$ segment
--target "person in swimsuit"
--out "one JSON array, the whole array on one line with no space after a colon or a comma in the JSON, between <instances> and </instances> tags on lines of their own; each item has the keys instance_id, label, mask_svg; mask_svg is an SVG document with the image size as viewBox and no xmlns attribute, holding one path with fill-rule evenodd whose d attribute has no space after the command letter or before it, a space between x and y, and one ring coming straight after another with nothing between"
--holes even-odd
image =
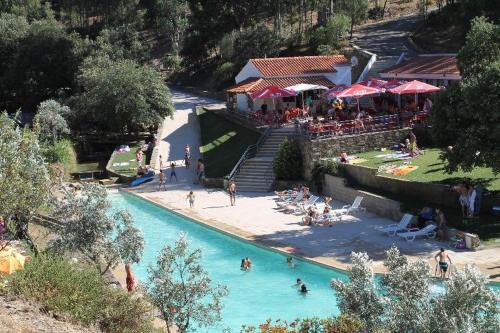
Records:
<instances>
[{"instance_id":1,"label":"person in swimsuit","mask_svg":"<svg viewBox=\"0 0 500 333\"><path fill-rule=\"evenodd\" d=\"M165 191L166 189L166 181L165 172L164 174L163 169L160 169L159 177L159 181L158 190L161 190L162 185Z\"/></svg>"},{"instance_id":2,"label":"person in swimsuit","mask_svg":"<svg viewBox=\"0 0 500 333\"><path fill-rule=\"evenodd\" d=\"M293 268L294 267L294 263L293 258L294 257L288 256L286 261L287 261L288 266Z\"/></svg>"},{"instance_id":3,"label":"person in swimsuit","mask_svg":"<svg viewBox=\"0 0 500 333\"><path fill-rule=\"evenodd\" d=\"M170 181L172 181L172 179L174 176L177 183L178 179L178 177L177 179L175 168L176 166L174 162L173 163L172 161L171 166Z\"/></svg>"},{"instance_id":4,"label":"person in swimsuit","mask_svg":"<svg viewBox=\"0 0 500 333\"><path fill-rule=\"evenodd\" d=\"M164 163L162 157L162 155L159 155L159 164L160 170L163 170L165 168Z\"/></svg>"},{"instance_id":5,"label":"person in swimsuit","mask_svg":"<svg viewBox=\"0 0 500 333\"><path fill-rule=\"evenodd\" d=\"M301 287L303 283L301 279L299 278L296 279L296 284L295 284L291 286L295 288L299 288Z\"/></svg>"},{"instance_id":6,"label":"person in swimsuit","mask_svg":"<svg viewBox=\"0 0 500 333\"><path fill-rule=\"evenodd\" d=\"M251 269L252 263L249 257L246 257L245 260L246 268L247 270Z\"/></svg>"},{"instance_id":7,"label":"person in swimsuit","mask_svg":"<svg viewBox=\"0 0 500 333\"><path fill-rule=\"evenodd\" d=\"M127 290L128 292L132 292L135 290L137 283L137 282L132 272L132 270L130 264L126 264L125 266L126 274L126 282Z\"/></svg>"},{"instance_id":8,"label":"person in swimsuit","mask_svg":"<svg viewBox=\"0 0 500 333\"><path fill-rule=\"evenodd\" d=\"M236 185L233 180L229 183L228 190L230 198L230 202L231 206L235 206L236 192Z\"/></svg>"},{"instance_id":9,"label":"person in swimsuit","mask_svg":"<svg viewBox=\"0 0 500 333\"><path fill-rule=\"evenodd\" d=\"M189 199L190 208L193 208L194 206L194 202L195 196L193 192L194 191L190 191L188 195L187 196L188 201Z\"/></svg>"},{"instance_id":10,"label":"person in swimsuit","mask_svg":"<svg viewBox=\"0 0 500 333\"><path fill-rule=\"evenodd\" d=\"M197 172L198 183L201 183L203 178L204 178L204 167L205 167L202 159L198 159L198 162L196 170Z\"/></svg>"},{"instance_id":11,"label":"person in swimsuit","mask_svg":"<svg viewBox=\"0 0 500 333\"><path fill-rule=\"evenodd\" d=\"M440 251L435 255L435 259L439 266L440 270L441 278L444 279L448 270L449 264L451 264L452 263L450 258L448 254L444 249L445 248L440 248Z\"/></svg>"},{"instance_id":12,"label":"person in swimsuit","mask_svg":"<svg viewBox=\"0 0 500 333\"><path fill-rule=\"evenodd\" d=\"M246 261L244 257L241 261L241 262L240 266L241 270L247 270Z\"/></svg>"},{"instance_id":13,"label":"person in swimsuit","mask_svg":"<svg viewBox=\"0 0 500 333\"><path fill-rule=\"evenodd\" d=\"M303 294L305 294L309 291L304 283L303 282L300 288L300 292Z\"/></svg>"}]
</instances>

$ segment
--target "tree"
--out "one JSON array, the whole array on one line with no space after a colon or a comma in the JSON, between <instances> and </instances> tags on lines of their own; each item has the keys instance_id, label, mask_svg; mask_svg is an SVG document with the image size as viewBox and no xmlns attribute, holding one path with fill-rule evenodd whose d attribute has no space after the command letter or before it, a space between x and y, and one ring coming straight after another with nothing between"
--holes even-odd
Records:
<instances>
[{"instance_id":1,"label":"tree","mask_svg":"<svg viewBox=\"0 0 500 333\"><path fill-rule=\"evenodd\" d=\"M154 27L158 32L167 36L171 43L175 55L178 56L179 52L182 48L182 40L183 42L185 32L188 26L188 14L189 8L186 0L153 0L153 7L149 13L153 22Z\"/></svg>"},{"instance_id":2,"label":"tree","mask_svg":"<svg viewBox=\"0 0 500 333\"><path fill-rule=\"evenodd\" d=\"M431 322L430 326L433 332L441 333L450 332L500 332L500 310L497 305L500 300L500 296L487 287L488 278L482 274L475 266L468 265L463 269L452 274L449 280L445 282L445 290L444 294L434 300L432 309L428 315Z\"/></svg>"},{"instance_id":3,"label":"tree","mask_svg":"<svg viewBox=\"0 0 500 333\"><path fill-rule=\"evenodd\" d=\"M384 264L389 272L382 277L382 284L386 291L387 297L385 301L386 313L385 326L392 332L425 332L428 325L429 316L428 311L429 307L430 277L429 273L430 269L429 265L425 262L421 260L410 262L403 256L402 256L397 248L393 247L386 252L387 258Z\"/></svg>"},{"instance_id":4,"label":"tree","mask_svg":"<svg viewBox=\"0 0 500 333\"><path fill-rule=\"evenodd\" d=\"M290 140L285 139L281 145L276 157L273 162L273 170L275 175L277 179L286 180L292 180L301 179L303 167L302 162L302 157L299 145Z\"/></svg>"},{"instance_id":5,"label":"tree","mask_svg":"<svg viewBox=\"0 0 500 333\"><path fill-rule=\"evenodd\" d=\"M458 55L458 65L462 76L465 80L474 76L481 76L486 68L492 63L500 59L500 25L496 25L490 22L484 17L476 17L471 22L471 28L466 37L466 42L464 46L460 51Z\"/></svg>"},{"instance_id":6,"label":"tree","mask_svg":"<svg viewBox=\"0 0 500 333\"><path fill-rule=\"evenodd\" d=\"M79 81L84 91L73 100L75 111L72 118L75 125L81 124L80 119L84 120L89 129L118 132L135 131L158 125L165 117L172 115L173 109L170 93L159 72L148 65L139 65L133 61L128 59L113 61L106 57L91 57L86 60L79 76Z\"/></svg>"},{"instance_id":7,"label":"tree","mask_svg":"<svg viewBox=\"0 0 500 333\"><path fill-rule=\"evenodd\" d=\"M95 43L94 52L91 53L92 56L101 56L106 55L113 60L128 59L136 61L140 63L146 63L149 59L150 47L144 41L134 27L130 25L121 26L103 29L97 37Z\"/></svg>"},{"instance_id":8,"label":"tree","mask_svg":"<svg viewBox=\"0 0 500 333\"><path fill-rule=\"evenodd\" d=\"M237 33L234 42L233 62L238 66L243 66L249 59L254 58L272 57L278 55L281 43L281 40L271 31L264 25L257 25Z\"/></svg>"},{"instance_id":9,"label":"tree","mask_svg":"<svg viewBox=\"0 0 500 333\"><path fill-rule=\"evenodd\" d=\"M140 261L144 246L144 240L141 232L134 225L130 215L125 211L119 211L109 214L110 205L105 188L100 185L83 183L80 193L76 193L71 189L64 186L61 192L62 198L53 201L54 215L65 223L60 232L61 238L57 245L59 249L71 251L78 251L94 264L101 275L121 262L126 263L136 263Z\"/></svg>"},{"instance_id":10,"label":"tree","mask_svg":"<svg viewBox=\"0 0 500 333\"><path fill-rule=\"evenodd\" d=\"M500 26L494 26L483 19L479 18L473 21L473 25L470 32L467 36L467 41L459 55L459 62L463 80L461 84L448 90L439 97L431 112L431 118L433 135L439 144L451 146L442 151L442 159L447 162L446 169L449 173L459 169L470 171L476 166L492 167L494 172L500 172L500 151L497 144L500 139L500 115L498 111L500 107L500 39L495 31L500 32Z\"/></svg>"},{"instance_id":11,"label":"tree","mask_svg":"<svg viewBox=\"0 0 500 333\"><path fill-rule=\"evenodd\" d=\"M340 0L340 7L341 11L351 18L351 22L350 37L352 38L354 26L359 24L363 22L366 18L368 10L369 4L369 0Z\"/></svg>"},{"instance_id":12,"label":"tree","mask_svg":"<svg viewBox=\"0 0 500 333\"><path fill-rule=\"evenodd\" d=\"M61 135L70 133L68 125L64 117L69 115L70 111L69 107L62 105L54 100L47 100L40 104L34 119L34 125L38 130L40 141L54 145L55 145Z\"/></svg>"},{"instance_id":13,"label":"tree","mask_svg":"<svg viewBox=\"0 0 500 333\"><path fill-rule=\"evenodd\" d=\"M0 119L0 214L5 220L14 224L15 229L27 231L28 225L35 213L47 202L49 187L49 178L46 164L42 156L37 133L28 129L19 129L13 120L8 117L6 113L1 113ZM27 233L23 232L19 236L27 238L31 246L36 250Z\"/></svg>"},{"instance_id":14,"label":"tree","mask_svg":"<svg viewBox=\"0 0 500 333\"><path fill-rule=\"evenodd\" d=\"M350 280L348 283L338 280L333 280L331 284L337 293L338 301L338 305L342 314L351 315L363 322L367 331L371 332L380 326L381 322L381 316L384 310L382 301L378 295L375 284L371 261L366 253L357 253L353 252L351 255L352 265L348 272Z\"/></svg>"},{"instance_id":15,"label":"tree","mask_svg":"<svg viewBox=\"0 0 500 333\"><path fill-rule=\"evenodd\" d=\"M149 267L149 286L148 293L154 305L160 309L163 318L167 325L167 331L170 333L172 324L181 332L187 332L192 323L197 323L201 328L213 325L221 320L222 298L228 295L227 287L221 285L211 286L211 279L200 263L202 253L200 249L191 250L186 235L181 234L173 246L167 245L159 254L156 265Z\"/></svg>"},{"instance_id":16,"label":"tree","mask_svg":"<svg viewBox=\"0 0 500 333\"><path fill-rule=\"evenodd\" d=\"M320 54L331 54L338 51L347 44L346 38L349 32L351 21L349 17L343 14L335 14L329 18L325 26L315 29L312 34L311 42L316 46L317 50Z\"/></svg>"}]
</instances>

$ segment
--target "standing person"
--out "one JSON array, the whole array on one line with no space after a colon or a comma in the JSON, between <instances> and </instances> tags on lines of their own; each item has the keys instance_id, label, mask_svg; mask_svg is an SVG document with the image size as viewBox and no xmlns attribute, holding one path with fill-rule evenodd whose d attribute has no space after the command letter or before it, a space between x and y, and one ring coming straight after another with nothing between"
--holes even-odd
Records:
<instances>
[{"instance_id":1,"label":"standing person","mask_svg":"<svg viewBox=\"0 0 500 333\"><path fill-rule=\"evenodd\" d=\"M127 263L125 266L126 274L126 282L127 290L128 292L132 292L135 290L137 283L137 282L133 274L130 264Z\"/></svg>"},{"instance_id":2,"label":"standing person","mask_svg":"<svg viewBox=\"0 0 500 333\"><path fill-rule=\"evenodd\" d=\"M139 166L142 166L143 157L143 153L141 149L138 149L136 152L136 160Z\"/></svg>"},{"instance_id":3,"label":"standing person","mask_svg":"<svg viewBox=\"0 0 500 333\"><path fill-rule=\"evenodd\" d=\"M188 169L190 166L190 156L186 153L184 157L185 164L185 168Z\"/></svg>"},{"instance_id":4,"label":"standing person","mask_svg":"<svg viewBox=\"0 0 500 333\"><path fill-rule=\"evenodd\" d=\"M178 177L177 179L175 168L176 166L174 162L171 163L170 182L171 180L172 182L172 178L175 177L176 182L178 181Z\"/></svg>"},{"instance_id":5,"label":"standing person","mask_svg":"<svg viewBox=\"0 0 500 333\"><path fill-rule=\"evenodd\" d=\"M185 150L185 156L187 156L187 158L190 158L190 146L187 144L186 143Z\"/></svg>"},{"instance_id":6,"label":"standing person","mask_svg":"<svg viewBox=\"0 0 500 333\"><path fill-rule=\"evenodd\" d=\"M467 183L465 186L465 193L467 198L468 208L468 217L473 217L475 212L475 211L476 191L473 186Z\"/></svg>"},{"instance_id":7,"label":"standing person","mask_svg":"<svg viewBox=\"0 0 500 333\"><path fill-rule=\"evenodd\" d=\"M191 209L194 208L194 204L195 196L193 192L194 191L190 191L188 195L187 194L187 198L189 202L189 204Z\"/></svg>"},{"instance_id":8,"label":"standing person","mask_svg":"<svg viewBox=\"0 0 500 333\"><path fill-rule=\"evenodd\" d=\"M444 249L445 248L440 248L440 251L435 255L435 259L437 263L439 266L441 278L444 279L448 270L449 264L451 265L452 264L451 259L448 254Z\"/></svg>"},{"instance_id":9,"label":"standing person","mask_svg":"<svg viewBox=\"0 0 500 333\"><path fill-rule=\"evenodd\" d=\"M437 208L435 209L436 215L435 219L436 221L438 230L436 239L439 240L445 240L446 228L446 219L444 214L441 208Z\"/></svg>"},{"instance_id":10,"label":"standing person","mask_svg":"<svg viewBox=\"0 0 500 333\"><path fill-rule=\"evenodd\" d=\"M166 189L166 179L165 174L163 170L164 169L160 169L159 177L159 181L158 190L161 190L162 185L165 191Z\"/></svg>"},{"instance_id":11,"label":"standing person","mask_svg":"<svg viewBox=\"0 0 500 333\"><path fill-rule=\"evenodd\" d=\"M205 167L202 159L198 159L197 168L196 170L197 172L198 183L201 183L203 178L204 178L204 167Z\"/></svg>"},{"instance_id":12,"label":"standing person","mask_svg":"<svg viewBox=\"0 0 500 333\"><path fill-rule=\"evenodd\" d=\"M230 198L230 202L231 206L235 206L236 192L236 185L234 181L230 181L228 188L228 190Z\"/></svg>"},{"instance_id":13,"label":"standing person","mask_svg":"<svg viewBox=\"0 0 500 333\"><path fill-rule=\"evenodd\" d=\"M162 157L162 155L159 155L159 160L160 170L163 170L165 168L164 163Z\"/></svg>"}]
</instances>

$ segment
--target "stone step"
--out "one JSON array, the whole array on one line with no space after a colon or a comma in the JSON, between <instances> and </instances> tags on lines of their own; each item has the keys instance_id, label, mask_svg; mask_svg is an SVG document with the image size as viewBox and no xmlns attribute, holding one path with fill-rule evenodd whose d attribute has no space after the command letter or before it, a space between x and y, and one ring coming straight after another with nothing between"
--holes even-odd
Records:
<instances>
[{"instance_id":1,"label":"stone step","mask_svg":"<svg viewBox=\"0 0 500 333\"><path fill-rule=\"evenodd\" d=\"M238 177L242 177L249 178L247 177L259 178L263 178L261 179L268 178L272 178L273 176L272 172L268 171L255 171L243 170L245 171L241 171L235 176Z\"/></svg>"},{"instance_id":2,"label":"stone step","mask_svg":"<svg viewBox=\"0 0 500 333\"><path fill-rule=\"evenodd\" d=\"M263 182L268 182L268 181L273 179L273 175L271 174L242 174L240 173L235 176L235 179L250 181Z\"/></svg>"},{"instance_id":3,"label":"stone step","mask_svg":"<svg viewBox=\"0 0 500 333\"><path fill-rule=\"evenodd\" d=\"M262 187L255 187L251 186L247 187L239 187L238 186L237 191L246 192L270 192L271 188L271 184L270 186Z\"/></svg>"}]
</instances>

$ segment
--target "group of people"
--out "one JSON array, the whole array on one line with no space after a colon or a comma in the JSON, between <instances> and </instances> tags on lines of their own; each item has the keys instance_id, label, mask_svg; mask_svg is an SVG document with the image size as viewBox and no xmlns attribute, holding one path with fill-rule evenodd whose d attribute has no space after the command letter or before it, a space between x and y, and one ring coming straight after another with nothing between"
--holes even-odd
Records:
<instances>
[{"instance_id":1,"label":"group of people","mask_svg":"<svg viewBox=\"0 0 500 333\"><path fill-rule=\"evenodd\" d=\"M458 185L453 188L459 195L459 202L463 216L466 217L473 217L476 212L475 210L477 192L471 184L467 182L465 182Z\"/></svg>"},{"instance_id":2,"label":"group of people","mask_svg":"<svg viewBox=\"0 0 500 333\"><path fill-rule=\"evenodd\" d=\"M309 226L313 225L316 221L324 221L328 220L329 215L332 209L331 204L331 203L333 199L332 198L328 196L324 198L324 207L322 211L319 211L316 205L312 205L308 208L307 213L307 215L302 219L302 223Z\"/></svg>"},{"instance_id":3,"label":"group of people","mask_svg":"<svg viewBox=\"0 0 500 333\"><path fill-rule=\"evenodd\" d=\"M416 228L420 229L424 228L427 222L435 222L437 227L436 240L446 240L446 226L447 222L446 218L442 209L438 207L436 208L432 208L431 205L427 205L423 207L418 216L416 224L411 225L412 228Z\"/></svg>"},{"instance_id":4,"label":"group of people","mask_svg":"<svg viewBox=\"0 0 500 333\"><path fill-rule=\"evenodd\" d=\"M412 130L405 139L403 143L400 143L398 148L399 148L401 152L406 153L408 153L410 157L414 157L422 153L418 148L417 143L417 139Z\"/></svg>"}]
</instances>

